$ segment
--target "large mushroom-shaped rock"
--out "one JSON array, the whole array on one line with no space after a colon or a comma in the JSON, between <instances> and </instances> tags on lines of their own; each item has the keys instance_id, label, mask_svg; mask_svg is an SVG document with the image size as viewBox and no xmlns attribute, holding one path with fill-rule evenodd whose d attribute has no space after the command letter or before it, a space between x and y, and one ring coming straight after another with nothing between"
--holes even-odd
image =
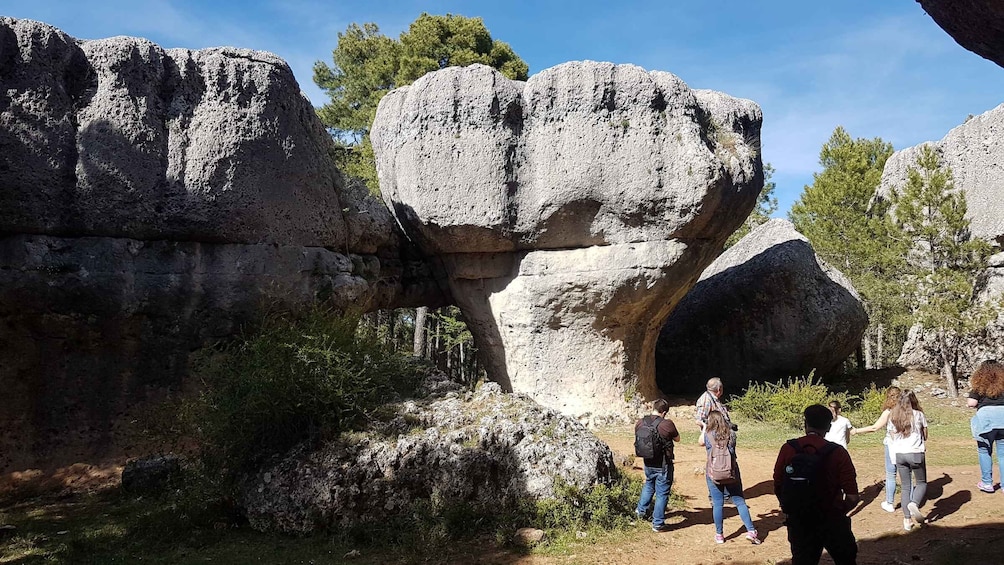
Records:
<instances>
[{"instance_id":1,"label":"large mushroom-shaped rock","mask_svg":"<svg viewBox=\"0 0 1004 565\"><path fill-rule=\"evenodd\" d=\"M1004 67L1004 4L996 0L917 0L928 15L963 47Z\"/></svg>"},{"instance_id":2,"label":"large mushroom-shaped rock","mask_svg":"<svg viewBox=\"0 0 1004 565\"><path fill-rule=\"evenodd\" d=\"M343 528L381 520L384 516L409 510L415 502L433 500L446 507L459 504L498 509L556 496L558 481L582 489L610 483L618 471L610 448L577 421L539 405L521 394L504 394L496 383L487 383L475 393L448 392L386 406L384 410L385 422L373 421L367 429L344 435L314 450L306 445L248 477L242 488L241 503L253 528L301 534L332 526Z\"/></svg>"},{"instance_id":3,"label":"large mushroom-shaped rock","mask_svg":"<svg viewBox=\"0 0 1004 565\"><path fill-rule=\"evenodd\" d=\"M657 394L653 366L655 339L665 317L750 211L764 180L759 152L760 110L756 104L710 91L693 91L671 73L646 71L636 66L574 61L541 72L524 83L511 81L484 65L444 69L388 94L381 102L371 131L383 197L408 235L445 270L451 291L471 328L491 379L565 413L595 419L622 416L636 392L647 399Z\"/></svg>"},{"instance_id":4,"label":"large mushroom-shaped rock","mask_svg":"<svg viewBox=\"0 0 1004 565\"><path fill-rule=\"evenodd\" d=\"M929 142L893 153L886 162L879 190L879 196L887 196L893 189L901 189L907 182L909 169L918 167L917 160L923 146L928 146L936 152L943 167L951 171L955 188L964 192L967 202L967 213L972 235L1000 245L1004 242L1004 201L1000 196L1004 190L1004 104L970 119L949 131L940 141ZM949 342L958 353L955 365L964 374L972 371L981 360L998 357L999 352L1004 352L1004 318L990 323L985 330L974 336L948 336ZM918 327L911 328L897 363L904 366L921 368L938 373L941 365L937 333ZM1000 301L1004 288L1004 255L996 255L990 259L985 277L980 282L982 286L978 299L982 302Z\"/></svg>"},{"instance_id":5,"label":"large mushroom-shaped rock","mask_svg":"<svg viewBox=\"0 0 1004 565\"><path fill-rule=\"evenodd\" d=\"M143 39L123 37L81 42L44 23L0 17L0 280L0 386L9 393L0 407L0 465L37 464L34 454L63 450L63 443L86 435L104 443L113 432L113 421L136 404L182 382L192 349L230 335L265 308L300 309L326 299L337 305L388 304L401 290L394 222L385 206L357 186L347 186L330 160L332 143L286 64L273 54L242 49L165 50Z\"/></svg>"},{"instance_id":6,"label":"large mushroom-shaped rock","mask_svg":"<svg viewBox=\"0 0 1004 565\"><path fill-rule=\"evenodd\" d=\"M688 394L703 390L707 379L717 376L739 389L749 383L806 375L813 370L820 376L833 372L857 348L868 323L867 315L858 295L848 278L816 256L807 239L787 220L773 219L753 230L711 264L669 317L660 334L656 352L657 383L663 392Z\"/></svg>"}]
</instances>

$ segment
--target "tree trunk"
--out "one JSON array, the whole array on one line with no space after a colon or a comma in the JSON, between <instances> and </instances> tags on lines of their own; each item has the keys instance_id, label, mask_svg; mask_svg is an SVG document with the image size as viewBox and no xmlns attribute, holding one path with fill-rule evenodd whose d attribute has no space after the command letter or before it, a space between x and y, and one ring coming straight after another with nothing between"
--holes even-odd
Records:
<instances>
[{"instance_id":1,"label":"tree trunk","mask_svg":"<svg viewBox=\"0 0 1004 565\"><path fill-rule=\"evenodd\" d=\"M884 351L884 327L882 323L878 324L876 329L877 333L876 340L876 368L881 368L885 366Z\"/></svg>"},{"instance_id":2,"label":"tree trunk","mask_svg":"<svg viewBox=\"0 0 1004 565\"><path fill-rule=\"evenodd\" d=\"M953 361L949 356L949 349L943 328L939 330L939 339L942 361L942 373L945 378L948 390L949 396L955 399L958 395L958 390L956 380L955 370Z\"/></svg>"},{"instance_id":3,"label":"tree trunk","mask_svg":"<svg viewBox=\"0 0 1004 565\"><path fill-rule=\"evenodd\" d=\"M397 324L398 314L397 310L389 310L388 313L389 317L388 324L388 331L389 343L394 351L398 351L398 345L399 347L397 332Z\"/></svg>"},{"instance_id":4,"label":"tree trunk","mask_svg":"<svg viewBox=\"0 0 1004 565\"><path fill-rule=\"evenodd\" d=\"M422 357L426 349L425 338L425 328L428 311L428 307L423 306L416 309L414 334L413 341L413 357Z\"/></svg>"},{"instance_id":5,"label":"tree trunk","mask_svg":"<svg viewBox=\"0 0 1004 565\"><path fill-rule=\"evenodd\" d=\"M858 371L862 371L866 368L864 363L863 352L863 348L859 343L859 347L855 351L855 360Z\"/></svg>"},{"instance_id":6,"label":"tree trunk","mask_svg":"<svg viewBox=\"0 0 1004 565\"><path fill-rule=\"evenodd\" d=\"M873 365L872 351L871 336L871 331L867 329L863 337L864 361L866 370L874 368Z\"/></svg>"}]
</instances>

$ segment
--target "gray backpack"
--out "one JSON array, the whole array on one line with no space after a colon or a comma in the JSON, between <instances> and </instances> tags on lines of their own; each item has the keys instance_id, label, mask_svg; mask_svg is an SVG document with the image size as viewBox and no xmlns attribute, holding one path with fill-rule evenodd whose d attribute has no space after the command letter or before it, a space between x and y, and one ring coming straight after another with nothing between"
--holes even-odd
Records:
<instances>
[{"instance_id":1,"label":"gray backpack","mask_svg":"<svg viewBox=\"0 0 1004 565\"><path fill-rule=\"evenodd\" d=\"M721 445L709 435L705 438L705 442L710 440L710 448L708 455L706 469L706 475L715 485L726 485L735 483L738 479L739 475L738 465L736 460L728 446L728 441L723 445Z\"/></svg>"}]
</instances>

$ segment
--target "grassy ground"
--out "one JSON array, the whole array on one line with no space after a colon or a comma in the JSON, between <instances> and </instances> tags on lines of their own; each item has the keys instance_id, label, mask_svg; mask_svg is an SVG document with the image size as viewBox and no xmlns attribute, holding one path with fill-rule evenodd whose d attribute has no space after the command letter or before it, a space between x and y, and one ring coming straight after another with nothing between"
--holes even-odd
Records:
<instances>
[{"instance_id":1,"label":"grassy ground","mask_svg":"<svg viewBox=\"0 0 1004 565\"><path fill-rule=\"evenodd\" d=\"M620 562L616 551L637 546L639 557L650 544L648 525L643 523L625 530L548 532L548 541L529 552L500 542L505 538L491 533L451 542L434 529L415 527L415 534L388 543L376 534L363 546L346 538L323 535L298 538L257 532L230 519L225 512L207 507L192 497L139 498L122 495L118 488L90 494L44 495L18 501L0 501L0 526L14 526L10 529L0 528L0 563L35 564L93 564L140 563L168 564L209 563L231 564L258 563L491 563L575 563ZM968 422L970 412L947 401L926 401L924 407L930 423L930 434L938 449L930 451L928 461L930 466L975 466L975 457ZM800 435L798 431L764 423L739 420L743 448L755 451L766 462L785 440ZM932 540L930 555L948 563L965 554L982 555L980 547ZM881 451L882 432L854 437L849 448L854 459L870 460ZM688 408L682 405L677 419L683 435L682 442L692 446L697 440L698 430L683 418ZM698 499L674 495L674 507L693 522ZM630 428L601 432L606 442L630 445ZM678 466L677 474L690 472L691 463ZM894 543L879 536L876 544ZM688 543L673 536L668 543ZM852 422L858 426L872 423L856 421L851 413Z\"/></svg>"}]
</instances>

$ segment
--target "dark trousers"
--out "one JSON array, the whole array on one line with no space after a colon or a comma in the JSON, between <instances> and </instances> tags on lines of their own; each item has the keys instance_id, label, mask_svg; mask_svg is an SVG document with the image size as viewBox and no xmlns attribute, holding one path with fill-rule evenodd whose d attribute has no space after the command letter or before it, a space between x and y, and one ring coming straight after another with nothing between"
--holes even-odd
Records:
<instances>
[{"instance_id":1,"label":"dark trousers","mask_svg":"<svg viewBox=\"0 0 1004 565\"><path fill-rule=\"evenodd\" d=\"M787 521L788 538L791 548L793 565L815 565L819 563L823 549L826 549L836 565L856 565L857 545L851 529L851 521L849 517L841 515L819 519L818 517L802 518L789 517Z\"/></svg>"}]
</instances>

